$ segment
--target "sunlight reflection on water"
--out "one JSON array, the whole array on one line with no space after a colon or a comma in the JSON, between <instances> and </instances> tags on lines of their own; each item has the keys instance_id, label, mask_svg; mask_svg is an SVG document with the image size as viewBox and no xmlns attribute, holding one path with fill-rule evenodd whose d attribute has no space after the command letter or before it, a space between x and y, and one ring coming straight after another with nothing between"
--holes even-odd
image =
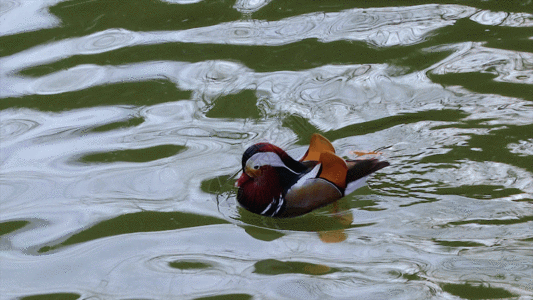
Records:
<instances>
[{"instance_id":1,"label":"sunlight reflection on water","mask_svg":"<svg viewBox=\"0 0 533 300\"><path fill-rule=\"evenodd\" d=\"M472 293L488 292L502 297L532 297L531 229L533 192L531 127L533 118L530 89L533 82L533 55L522 48L496 48L481 39L441 38L459 22L491 31L506 28L497 36L505 38L510 29L532 27L532 14L483 9L460 5L432 5L345 9L299 13L273 21L252 18L254 13L279 4L274 1L238 1L227 6L245 15L242 19L178 30L133 31L127 27L71 34L0 57L0 97L9 104L0 113L1 162L0 185L2 233L0 243L3 276L0 285L1 299L68 292L87 298L164 298L180 296L191 298L236 294L258 298L319 299L451 299L468 297L452 289L457 286ZM257 217L237 207L233 182L241 166L242 151L256 142L273 142L298 158L313 131L325 133L341 156L353 157L352 151L380 149L391 165L369 179L367 187L339 202L340 213L327 208L297 219L279 220ZM275 56L283 45L300 46L341 42L368 51L377 58L322 62L319 50L313 62L263 72L225 54L189 59L178 54L142 59L127 56L144 48L178 43L186 53L188 44L227 46L241 56L265 46L273 47L272 61L286 59ZM2 21L11 20L25 10L31 13L26 24L1 22L0 37L66 25L44 10L60 2L1 2ZM124 102L90 102L91 98L103 96L126 85ZM206 1L165 0L165 5L201 5ZM106 57L118 51L126 53L118 62ZM140 96L146 82L157 83Z\"/></svg>"},{"instance_id":2,"label":"sunlight reflection on water","mask_svg":"<svg viewBox=\"0 0 533 300\"><path fill-rule=\"evenodd\" d=\"M0 36L5 35L10 35L23 32L55 27L61 24L60 20L54 16L46 12L45 12L48 7L53 5L62 1L63 0L50 0L30 2L21 0L5 0L0 3L0 14L2 17L2 22L0 25ZM25 17L21 17L22 14Z\"/></svg>"}]
</instances>

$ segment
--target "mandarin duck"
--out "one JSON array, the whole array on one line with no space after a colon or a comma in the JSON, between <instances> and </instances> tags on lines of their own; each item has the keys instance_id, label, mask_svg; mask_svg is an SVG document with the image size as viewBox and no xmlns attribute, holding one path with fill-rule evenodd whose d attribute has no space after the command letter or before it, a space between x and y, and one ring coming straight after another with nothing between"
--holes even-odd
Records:
<instances>
[{"instance_id":1,"label":"mandarin duck","mask_svg":"<svg viewBox=\"0 0 533 300\"><path fill-rule=\"evenodd\" d=\"M279 147L268 143L260 143L250 146L244 153L242 159L242 174L236 183L238 188L237 199L240 205L247 210L260 215L280 218L301 216L313 210L334 202L364 185L367 176L389 165L388 161L381 161L375 158L351 160L345 160L335 154L335 148L324 136L314 133L307 151L301 159L295 160Z\"/></svg>"}]
</instances>

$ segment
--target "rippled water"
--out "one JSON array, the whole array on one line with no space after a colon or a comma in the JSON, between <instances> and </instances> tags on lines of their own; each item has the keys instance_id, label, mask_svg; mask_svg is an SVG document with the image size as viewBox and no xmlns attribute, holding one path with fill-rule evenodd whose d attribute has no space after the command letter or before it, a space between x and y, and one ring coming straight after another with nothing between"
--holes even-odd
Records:
<instances>
[{"instance_id":1,"label":"rippled water","mask_svg":"<svg viewBox=\"0 0 533 300\"><path fill-rule=\"evenodd\" d=\"M191 0L119 1L4 0L0 2L0 175L0 298L5 299L87 299L172 298L189 299L456 299L533 298L533 2L529 1L417 1L373 2L239 0L235 2ZM368 186L330 206L302 217L281 220L259 217L236 206L234 184L243 150L257 141L271 141L296 155L304 151L311 134L318 131L330 139L341 155L353 158L355 150L380 150L392 164L368 180Z\"/></svg>"}]
</instances>

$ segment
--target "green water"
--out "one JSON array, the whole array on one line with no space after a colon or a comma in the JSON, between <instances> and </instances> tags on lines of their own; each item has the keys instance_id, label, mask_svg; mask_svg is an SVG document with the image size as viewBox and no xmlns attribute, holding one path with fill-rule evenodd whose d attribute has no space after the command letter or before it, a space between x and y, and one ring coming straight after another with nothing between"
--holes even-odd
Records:
<instances>
[{"instance_id":1,"label":"green water","mask_svg":"<svg viewBox=\"0 0 533 300\"><path fill-rule=\"evenodd\" d=\"M533 4L531 0L503 1L252 1L162 0L124 1L0 0L0 299L531 299L533 292ZM317 131L331 140L340 155L353 158L355 150L380 150L391 165L368 179L368 185L332 205L298 218L278 220L251 214L236 205L234 184L243 151L254 143L267 141L283 147L294 157L305 152L310 136Z\"/></svg>"}]
</instances>

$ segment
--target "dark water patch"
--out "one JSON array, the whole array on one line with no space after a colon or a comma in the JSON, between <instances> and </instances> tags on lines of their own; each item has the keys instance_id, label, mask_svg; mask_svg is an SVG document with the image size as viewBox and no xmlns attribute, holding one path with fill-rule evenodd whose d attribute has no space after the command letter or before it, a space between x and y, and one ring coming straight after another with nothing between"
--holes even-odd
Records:
<instances>
[{"instance_id":1,"label":"dark water patch","mask_svg":"<svg viewBox=\"0 0 533 300\"><path fill-rule=\"evenodd\" d=\"M257 104L257 97L253 91L249 90L245 90L237 94L222 96L216 99L213 106L209 108L206 114L206 117L213 118L246 119L260 119L260 113Z\"/></svg>"},{"instance_id":2,"label":"dark water patch","mask_svg":"<svg viewBox=\"0 0 533 300\"><path fill-rule=\"evenodd\" d=\"M32 31L26 32L5 36L0 37L0 41L2 42L2 47L0 47L0 57L8 56L39 45L45 44L69 37L68 32L61 28L50 28L48 29L43 29L36 31Z\"/></svg>"},{"instance_id":3,"label":"dark water patch","mask_svg":"<svg viewBox=\"0 0 533 300\"><path fill-rule=\"evenodd\" d=\"M344 205L338 201L337 203L329 205L321 209L317 210L305 215L293 218L275 218L265 217L249 212L238 206L239 216L239 220L249 225L267 229L298 231L313 232L323 232L334 231L352 228L365 227L377 224L373 222L367 223L352 223L353 220L349 220L345 214L349 213L347 210L340 208L335 208L335 206ZM252 230L250 236L254 237L255 233ZM339 214L339 212L346 212L343 214ZM263 237L259 236L259 240Z\"/></svg>"},{"instance_id":4,"label":"dark water patch","mask_svg":"<svg viewBox=\"0 0 533 300\"><path fill-rule=\"evenodd\" d=\"M126 214L107 220L101 222L71 236L59 244L44 246L37 251L40 253L44 253L69 245L81 243L106 237L139 232L151 232L173 230L192 227L213 225L214 224L227 224L227 221L214 217L178 212L166 212L142 211L142 212Z\"/></svg>"},{"instance_id":5,"label":"dark water patch","mask_svg":"<svg viewBox=\"0 0 533 300\"><path fill-rule=\"evenodd\" d=\"M232 8L233 2L227 0L213 1L199 1L195 3L184 5L169 4L162 1L141 0L130 3L119 1L96 0L73 3L69 1L60 3L50 8L50 12L62 20L62 26L73 35L84 35L112 28L123 28L136 31L167 30L183 29L206 26L239 19L240 14Z\"/></svg>"},{"instance_id":6,"label":"dark water patch","mask_svg":"<svg viewBox=\"0 0 533 300\"><path fill-rule=\"evenodd\" d=\"M97 106L124 105L150 105L190 98L191 92L178 90L175 84L165 80L152 80L143 82L112 84L97 86L77 91L69 92L60 92L50 95L30 95L19 97L11 97L0 100L0 110L12 107L23 108L21 107L37 109L43 111L62 111Z\"/></svg>"},{"instance_id":7,"label":"dark water patch","mask_svg":"<svg viewBox=\"0 0 533 300\"><path fill-rule=\"evenodd\" d=\"M363 209L361 210L372 211L382 211L387 210L383 208L371 207L365 207L360 209Z\"/></svg>"},{"instance_id":8,"label":"dark water patch","mask_svg":"<svg viewBox=\"0 0 533 300\"><path fill-rule=\"evenodd\" d=\"M267 259L265 260L261 260L255 263L254 266L255 268L254 273L262 274L267 275L294 274L321 275L333 273L339 270L323 265L304 262L290 261L281 261L273 259Z\"/></svg>"},{"instance_id":9,"label":"dark water patch","mask_svg":"<svg viewBox=\"0 0 533 300\"><path fill-rule=\"evenodd\" d=\"M353 205L354 207L363 208L370 206L374 206L378 204L375 201L371 200L356 200Z\"/></svg>"},{"instance_id":10,"label":"dark water patch","mask_svg":"<svg viewBox=\"0 0 533 300\"><path fill-rule=\"evenodd\" d=\"M116 122L111 123L96 127L92 128L87 132L105 132L120 129L133 127L137 126L141 124L145 121L145 119L141 117L133 117L124 121Z\"/></svg>"},{"instance_id":11,"label":"dark water patch","mask_svg":"<svg viewBox=\"0 0 533 300\"><path fill-rule=\"evenodd\" d=\"M371 199L365 199L360 196L360 192L358 189L357 194L357 195L354 200L349 202L350 207L368 211L382 211L387 209L383 208L375 207L379 205L380 204L376 201ZM365 188L360 188L363 189Z\"/></svg>"},{"instance_id":12,"label":"dark water patch","mask_svg":"<svg viewBox=\"0 0 533 300\"><path fill-rule=\"evenodd\" d=\"M431 203L439 201L438 199L428 199L426 200L421 200L412 202L407 204L402 204L398 206L400 207L407 207L420 204L424 204ZM411 197L416 198L416 196L414 195L405 195L400 197Z\"/></svg>"},{"instance_id":13,"label":"dark water patch","mask_svg":"<svg viewBox=\"0 0 533 300\"><path fill-rule=\"evenodd\" d=\"M456 20L455 25L438 29L436 34L432 35L432 41L440 45L444 44L464 42L482 42L487 47L507 50L531 52L533 42L530 38L531 34L531 28L527 26L521 27L516 27L487 25L476 22L468 18ZM513 39L508 39L509 35L513 35ZM523 12L528 11L524 9L517 12ZM494 7L488 10L494 12ZM510 11L505 8L501 11Z\"/></svg>"},{"instance_id":14,"label":"dark water patch","mask_svg":"<svg viewBox=\"0 0 533 300\"><path fill-rule=\"evenodd\" d=\"M437 245L454 248L460 248L467 247L465 248L474 247L484 247L485 245L480 243L469 241L456 241L458 240L453 241L437 240L433 240Z\"/></svg>"},{"instance_id":15,"label":"dark water patch","mask_svg":"<svg viewBox=\"0 0 533 300\"><path fill-rule=\"evenodd\" d=\"M267 241L267 242L275 240L285 236L285 234L275 230L253 226L243 226L244 229L247 234L258 240Z\"/></svg>"},{"instance_id":16,"label":"dark water patch","mask_svg":"<svg viewBox=\"0 0 533 300\"><path fill-rule=\"evenodd\" d=\"M220 194L236 190L234 183L237 181L230 175L223 175L214 178L202 181L200 188L203 192L213 194Z\"/></svg>"},{"instance_id":17,"label":"dark water patch","mask_svg":"<svg viewBox=\"0 0 533 300\"><path fill-rule=\"evenodd\" d=\"M462 221L452 222L446 223L449 225L465 225L469 224L488 225L509 225L525 223L533 221L533 216L524 216L524 217L509 219L479 219Z\"/></svg>"},{"instance_id":18,"label":"dark water patch","mask_svg":"<svg viewBox=\"0 0 533 300\"><path fill-rule=\"evenodd\" d=\"M465 18L456 20L453 26L448 26L438 29L431 37L432 42L436 44L443 45L451 43L474 42L486 42L506 38L506 34L510 32L515 32L517 28L496 27L492 25L484 25L467 18ZM524 28L523 30L528 30Z\"/></svg>"},{"instance_id":19,"label":"dark water patch","mask_svg":"<svg viewBox=\"0 0 533 300\"><path fill-rule=\"evenodd\" d=\"M78 299L82 296L80 294L72 293L54 293L50 294L43 294L27 296L20 298L22 300L73 300Z\"/></svg>"},{"instance_id":20,"label":"dark water patch","mask_svg":"<svg viewBox=\"0 0 533 300\"><path fill-rule=\"evenodd\" d=\"M482 286L484 285L474 286L468 283L462 284L450 284L442 284L441 286L443 290L451 294L462 298L469 299L498 299L514 297L518 296L502 288L494 288L490 286Z\"/></svg>"},{"instance_id":21,"label":"dark water patch","mask_svg":"<svg viewBox=\"0 0 533 300\"><path fill-rule=\"evenodd\" d=\"M408 190L408 191L407 195L416 197L417 193L423 194L424 193L428 192L430 189L431 191L439 185L433 181L435 180L426 179L422 178L413 178L402 181L401 185ZM417 174L413 172L413 175Z\"/></svg>"},{"instance_id":22,"label":"dark water patch","mask_svg":"<svg viewBox=\"0 0 533 300\"><path fill-rule=\"evenodd\" d=\"M391 65L404 67L405 73L409 73L424 70L430 67L436 63L442 61L454 52L451 50L446 51L432 52L422 51L417 47L413 47L413 49L404 55L395 57L397 58L389 61ZM431 41L430 42L426 42L425 46L429 47L435 45L440 45ZM393 51L392 49L389 51Z\"/></svg>"},{"instance_id":23,"label":"dark water patch","mask_svg":"<svg viewBox=\"0 0 533 300\"><path fill-rule=\"evenodd\" d=\"M453 187L443 187L437 188L433 193L441 195L458 195L478 199L494 199L506 197L517 194L521 194L524 192L519 189L515 188L505 188L504 186L486 185L463 185L465 186Z\"/></svg>"},{"instance_id":24,"label":"dark water patch","mask_svg":"<svg viewBox=\"0 0 533 300\"><path fill-rule=\"evenodd\" d=\"M532 204L533 204L533 198L525 198L521 199L513 199L513 201L518 202L528 202Z\"/></svg>"},{"instance_id":25,"label":"dark water patch","mask_svg":"<svg viewBox=\"0 0 533 300\"><path fill-rule=\"evenodd\" d=\"M297 135L298 139L296 144L303 145L308 145L312 134L316 133L325 134L313 125L305 118L296 114L292 114L282 119L282 126L290 129L293 133Z\"/></svg>"},{"instance_id":26,"label":"dark water patch","mask_svg":"<svg viewBox=\"0 0 533 300\"><path fill-rule=\"evenodd\" d=\"M247 294L243 294L239 293L240 294L228 294L213 296L202 297L198 298L193 298L196 300L247 300L255 298L251 295Z\"/></svg>"},{"instance_id":27,"label":"dark water patch","mask_svg":"<svg viewBox=\"0 0 533 300\"><path fill-rule=\"evenodd\" d=\"M242 15L232 8L233 2L225 0L217 1L200 1L186 5L169 4L162 1L143 0L132 3L113 1L99 0L95 1L63 1L49 8L49 12L61 20L61 26L56 28L43 29L36 31L32 31L1 37L2 45L0 49L0 56L6 56L39 45L68 38L82 36L112 28L122 28L137 31L168 30L187 29L212 25L233 20L238 20ZM98 41L92 46L99 47L107 41Z\"/></svg>"},{"instance_id":28,"label":"dark water patch","mask_svg":"<svg viewBox=\"0 0 533 300\"><path fill-rule=\"evenodd\" d=\"M351 194L344 197L341 201L337 201L334 206L336 211L342 212L346 212L350 210L355 209L367 211L383 211L388 210L384 207L379 207L381 198L375 191L371 190L368 186L365 186L360 188L355 192Z\"/></svg>"},{"instance_id":29,"label":"dark water patch","mask_svg":"<svg viewBox=\"0 0 533 300\"><path fill-rule=\"evenodd\" d=\"M484 46L498 49L507 50L530 53L533 48L533 41L530 37L530 33L531 28L512 28L512 35L518 29L518 31L523 33L522 39L518 36L513 38L512 40L506 39L504 40L503 38L487 42ZM511 32L506 32L506 34L511 34Z\"/></svg>"},{"instance_id":30,"label":"dark water patch","mask_svg":"<svg viewBox=\"0 0 533 300\"><path fill-rule=\"evenodd\" d=\"M533 99L533 85L529 84L524 84L494 81L494 79L499 75L487 73L470 72L472 73L459 73L439 75L429 73L428 76L433 82L441 84L445 86L456 85L461 86L471 91L483 94L494 94L511 97L519 98L532 101Z\"/></svg>"},{"instance_id":31,"label":"dark water patch","mask_svg":"<svg viewBox=\"0 0 533 300\"><path fill-rule=\"evenodd\" d=\"M173 156L187 149L187 147L179 145L161 145L148 148L138 149L120 150L108 152L104 152L85 155L78 159L83 163L101 163L124 162L147 162L169 157Z\"/></svg>"},{"instance_id":32,"label":"dark water patch","mask_svg":"<svg viewBox=\"0 0 533 300\"><path fill-rule=\"evenodd\" d=\"M301 71L328 65L377 64L388 63L392 65L399 65L405 68L402 73L418 70L422 70L446 57L447 51L423 53L412 47L376 49L363 42L334 41L326 43L313 39L308 39L300 41L291 39L292 42L285 45L241 45L190 43L173 42L169 43L163 41L159 44L123 46L114 46L103 53L99 53L69 56L57 61L30 67L19 72L21 75L35 77L49 74L81 65L90 64L119 66L126 64L142 63L151 61L188 62L193 63L214 60L221 60L238 62L257 72L292 71ZM79 41L84 42L84 38ZM424 59L419 58L424 55ZM202 55L198 56L199 51Z\"/></svg>"},{"instance_id":33,"label":"dark water patch","mask_svg":"<svg viewBox=\"0 0 533 300\"><path fill-rule=\"evenodd\" d=\"M0 225L0 236L2 236L20 229L24 227L30 223L29 221L9 221L7 222L1 222Z\"/></svg>"},{"instance_id":34,"label":"dark water patch","mask_svg":"<svg viewBox=\"0 0 533 300\"><path fill-rule=\"evenodd\" d=\"M460 161L466 159L473 161L482 162L490 161L504 163L533 172L533 156L509 153L508 145L525 141L531 138L531 132L533 132L533 124L527 125L507 125L506 128L493 130L488 134L481 135L469 134L468 146L463 145L461 146L454 145L448 147L452 150L444 154L439 154L428 157L422 158L420 162L441 162ZM450 127L448 128L456 127L453 125L444 125L439 128Z\"/></svg>"},{"instance_id":35,"label":"dark water patch","mask_svg":"<svg viewBox=\"0 0 533 300\"><path fill-rule=\"evenodd\" d=\"M412 274L407 273L403 273L402 272L401 277L409 281L424 281L425 279L420 276L416 273Z\"/></svg>"},{"instance_id":36,"label":"dark water patch","mask_svg":"<svg viewBox=\"0 0 533 300\"><path fill-rule=\"evenodd\" d=\"M172 261L174 262L169 262L169 266L173 268L182 270L201 269L206 269L212 267L212 266L206 263L201 262L187 261Z\"/></svg>"},{"instance_id":37,"label":"dark water patch","mask_svg":"<svg viewBox=\"0 0 533 300\"><path fill-rule=\"evenodd\" d=\"M348 137L373 133L399 125L416 123L422 121L438 121L457 122L469 115L467 113L460 111L448 109L444 109L442 110L433 110L410 113L387 117L376 120L350 125L346 126L342 128L324 133L325 137L332 141L339 139Z\"/></svg>"}]
</instances>

